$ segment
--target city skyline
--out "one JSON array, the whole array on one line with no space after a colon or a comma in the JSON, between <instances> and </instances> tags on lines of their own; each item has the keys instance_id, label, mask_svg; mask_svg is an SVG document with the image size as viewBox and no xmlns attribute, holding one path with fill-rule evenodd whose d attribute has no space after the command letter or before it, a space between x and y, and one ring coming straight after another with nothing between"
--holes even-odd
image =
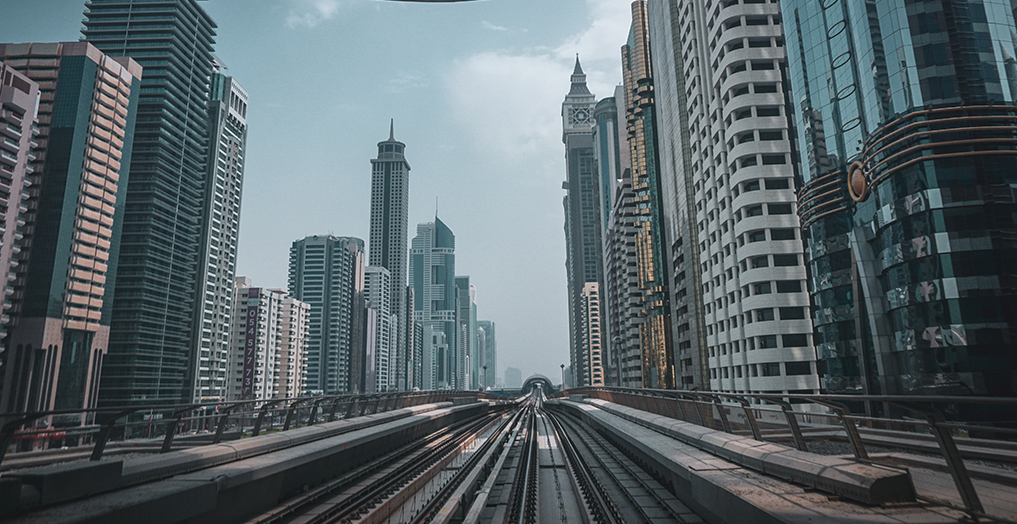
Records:
<instances>
[{"instance_id":1,"label":"city skyline","mask_svg":"<svg viewBox=\"0 0 1017 524\"><path fill-rule=\"evenodd\" d=\"M410 3L345 0L334 9L320 10L305 0L252 0L239 10L233 0L210 0L199 3L217 23L217 55L252 96L237 271L266 286L285 287L288 248L293 239L326 232L369 238L370 160L394 117L398 139L409 146L414 169L408 222L412 226L433 218L435 196L449 191L467 205L440 196L440 211L470 253L460 257L459 272L470 275L478 290L479 315L499 323L499 374L506 366L527 367L551 377L560 375L559 364L568 362L567 296L561 292L536 305L528 299L541 289L561 289L565 286L564 252L559 222L562 172L558 111L578 51L593 92L609 94L621 80L619 49L628 31L628 3L592 0L432 3ZM19 3L6 9L0 28L5 41L62 41L77 39L83 7L82 0L52 0L43 4ZM366 84L350 79L359 77L382 92L384 105L361 96ZM262 210L287 202L294 208L285 222ZM500 278L516 271L535 275L522 286ZM333 204L346 193L358 198L342 207ZM297 157L278 156L280 150L302 151ZM409 36L404 39L381 37L395 31ZM30 22L41 15L48 20L43 26ZM303 126L317 129L310 137Z\"/></svg>"}]
</instances>

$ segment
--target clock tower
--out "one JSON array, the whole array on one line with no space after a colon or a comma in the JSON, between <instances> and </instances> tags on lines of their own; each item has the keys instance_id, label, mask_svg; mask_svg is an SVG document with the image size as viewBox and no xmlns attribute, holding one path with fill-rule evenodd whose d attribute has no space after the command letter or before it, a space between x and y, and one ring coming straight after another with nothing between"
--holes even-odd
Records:
<instances>
[{"instance_id":1,"label":"clock tower","mask_svg":"<svg viewBox=\"0 0 1017 524\"><path fill-rule=\"evenodd\" d=\"M599 333L591 333L589 329L600 329L586 320L584 313L584 293L598 293L603 289L602 262L602 240L599 182L599 177L594 156L594 138L596 97L587 88L586 78L577 56L574 72L571 77L571 88L562 105L563 136L566 152L567 178L562 187L567 191L563 201L565 216L566 260L569 294L570 346L570 375L564 378L570 386L592 385L598 378L593 371L599 364L589 341L601 339Z\"/></svg>"}]
</instances>

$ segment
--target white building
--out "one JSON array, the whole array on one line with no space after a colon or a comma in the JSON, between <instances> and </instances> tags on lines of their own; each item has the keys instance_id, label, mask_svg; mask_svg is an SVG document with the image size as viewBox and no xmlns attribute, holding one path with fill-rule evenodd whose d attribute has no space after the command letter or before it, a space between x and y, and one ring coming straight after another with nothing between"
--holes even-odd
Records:
<instances>
[{"instance_id":1,"label":"white building","mask_svg":"<svg viewBox=\"0 0 1017 524\"><path fill-rule=\"evenodd\" d=\"M802 242L796 209L795 172L785 105L789 87L784 84L786 63L779 4L775 1L650 0L648 4L656 96L663 118L659 123L661 170L672 176L663 196L671 241L693 249L672 254L675 270L694 276L687 282L700 284L688 290L696 295L672 301L674 306L702 304L700 327L706 332L688 339L688 351L675 358L698 372L705 360L710 390L761 393L818 393ZM692 254L692 258L679 264L681 255ZM695 318L699 313L691 311L684 318Z\"/></svg>"},{"instance_id":2,"label":"white building","mask_svg":"<svg viewBox=\"0 0 1017 524\"><path fill-rule=\"evenodd\" d=\"M365 292L368 305L375 313L374 318L374 338L373 342L374 356L374 366L375 392L396 391L396 377L393 372L394 368L390 365L393 361L392 351L395 331L397 327L398 317L391 312L392 283L391 274L385 267L375 266L367 266L365 274Z\"/></svg>"},{"instance_id":3,"label":"white building","mask_svg":"<svg viewBox=\"0 0 1017 524\"><path fill-rule=\"evenodd\" d=\"M231 400L253 398L282 398L299 396L303 389L305 350L307 345L309 305L287 296L284 291L252 287L250 278L237 277L232 322L232 331L227 378L228 386L227 396Z\"/></svg>"},{"instance_id":4,"label":"white building","mask_svg":"<svg viewBox=\"0 0 1017 524\"><path fill-rule=\"evenodd\" d=\"M583 332L584 336L583 344L584 354L587 358L583 361L586 367L585 374L588 378L589 386L605 386L604 376L603 347L603 334L602 313L599 283L589 282L584 285L582 296L582 310L584 326Z\"/></svg>"}]
</instances>

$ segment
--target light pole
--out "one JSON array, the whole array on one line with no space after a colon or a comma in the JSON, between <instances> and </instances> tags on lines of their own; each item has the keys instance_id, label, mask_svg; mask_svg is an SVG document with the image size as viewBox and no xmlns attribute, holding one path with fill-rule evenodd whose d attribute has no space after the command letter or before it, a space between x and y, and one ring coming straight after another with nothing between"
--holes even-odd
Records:
<instances>
[{"instance_id":1,"label":"light pole","mask_svg":"<svg viewBox=\"0 0 1017 524\"><path fill-rule=\"evenodd\" d=\"M566 365L562 364L559 366L561 367L562 379L562 390L567 389L567 386L565 380L565 370L564 372L565 366Z\"/></svg>"},{"instance_id":2,"label":"light pole","mask_svg":"<svg viewBox=\"0 0 1017 524\"><path fill-rule=\"evenodd\" d=\"M486 381L486 373L487 367L485 364L483 367L483 375L481 383L481 389L485 391Z\"/></svg>"}]
</instances>

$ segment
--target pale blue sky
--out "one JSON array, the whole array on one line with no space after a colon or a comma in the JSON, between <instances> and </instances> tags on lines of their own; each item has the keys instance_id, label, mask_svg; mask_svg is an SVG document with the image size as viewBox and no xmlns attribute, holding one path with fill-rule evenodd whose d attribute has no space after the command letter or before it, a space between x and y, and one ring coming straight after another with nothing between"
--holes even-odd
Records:
<instances>
[{"instance_id":1,"label":"pale blue sky","mask_svg":"<svg viewBox=\"0 0 1017 524\"><path fill-rule=\"evenodd\" d=\"M593 93L608 97L620 79L620 47L627 38L630 2L626 0L492 0L451 4L401 3L372 0L210 0L200 2L219 26L216 53L250 95L248 151L241 221L238 274L252 277L258 286L285 288L289 245L305 235L331 233L368 239L370 160L376 153L376 143L387 138L390 117L395 119L395 138L406 143L411 172L410 238L418 223L433 220L437 196L440 217L457 235L457 274L470 275L477 290L479 318L497 322L499 377L507 366L559 378L559 364L568 362L568 323L561 181L565 178L560 112L576 53L580 53ZM1 0L0 42L78 40L84 0Z\"/></svg>"}]
</instances>

